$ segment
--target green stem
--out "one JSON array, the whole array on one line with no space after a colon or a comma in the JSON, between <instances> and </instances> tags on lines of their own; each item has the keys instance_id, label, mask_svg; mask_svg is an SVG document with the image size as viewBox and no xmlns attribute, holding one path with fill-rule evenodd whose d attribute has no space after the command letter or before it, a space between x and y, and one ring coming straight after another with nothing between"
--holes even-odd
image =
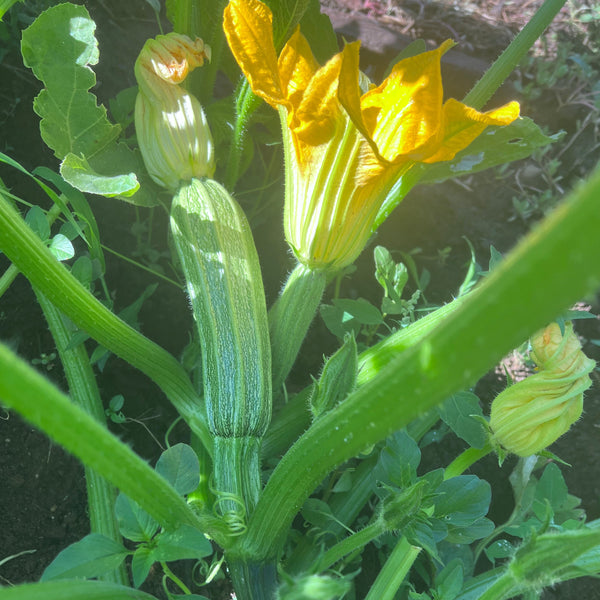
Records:
<instances>
[{"instance_id":1,"label":"green stem","mask_svg":"<svg viewBox=\"0 0 600 600\"><path fill-rule=\"evenodd\" d=\"M319 559L314 572L323 572L354 551L362 548L385 532L386 528L383 520L378 520L345 538L327 550L323 556Z\"/></svg>"},{"instance_id":2,"label":"green stem","mask_svg":"<svg viewBox=\"0 0 600 600\"><path fill-rule=\"evenodd\" d=\"M357 385L362 385L371 380L398 355L422 341L438 327L451 315L463 305L467 295L455 299L411 324L399 330L362 352L359 356L359 369L357 379Z\"/></svg>"},{"instance_id":3,"label":"green stem","mask_svg":"<svg viewBox=\"0 0 600 600\"><path fill-rule=\"evenodd\" d=\"M106 427L106 421L101 398L85 346L81 344L73 348L68 348L74 331L72 324L69 326L59 311L42 294L37 293L37 299L44 314L53 337L65 372L72 400L99 423ZM91 468L86 466L85 475L88 499L88 510L92 532L99 533L122 544L113 506L116 499L116 490L108 481ZM124 563L119 569L105 574L100 579L124 585L130 585Z\"/></svg>"},{"instance_id":4,"label":"green stem","mask_svg":"<svg viewBox=\"0 0 600 600\"><path fill-rule=\"evenodd\" d=\"M465 97L462 102L479 110L484 107L493 94L507 78L526 55L535 42L543 33L564 5L567 0L546 0L530 20L510 44Z\"/></svg>"},{"instance_id":5,"label":"green stem","mask_svg":"<svg viewBox=\"0 0 600 600\"><path fill-rule=\"evenodd\" d=\"M27 420L81 460L85 465L95 470L137 503L166 529L173 530L183 523L204 531L208 531L218 543L227 543L224 531L220 529L216 519L210 515L195 513L169 483L153 470L149 465L93 418L76 405L43 377L4 346L0 344L0 396L4 405L17 411Z\"/></svg>"},{"instance_id":6,"label":"green stem","mask_svg":"<svg viewBox=\"0 0 600 600\"><path fill-rule=\"evenodd\" d=\"M185 584L168 566L166 562L160 562L162 568L165 574L165 576L175 583L185 595L190 595L191 591Z\"/></svg>"},{"instance_id":7,"label":"green stem","mask_svg":"<svg viewBox=\"0 0 600 600\"><path fill-rule=\"evenodd\" d=\"M494 582L479 598L479 600L505 600L512 597L516 582L510 573L506 573L494 581Z\"/></svg>"},{"instance_id":8,"label":"green stem","mask_svg":"<svg viewBox=\"0 0 600 600\"><path fill-rule=\"evenodd\" d=\"M248 436L244 437L231 437L227 438L216 436L214 440L214 459L213 470L214 484L220 486L215 491L218 502L218 512L233 517L236 522L242 524L255 507L261 489L259 456L260 438Z\"/></svg>"},{"instance_id":9,"label":"green stem","mask_svg":"<svg viewBox=\"0 0 600 600\"><path fill-rule=\"evenodd\" d=\"M280 461L263 491L239 551L256 559L268 559L277 555L293 518L311 492L333 468L399 429L452 394L473 384L504 355L578 299L594 290L600 283L600 262L586 259L600 254L600 214L596 201L600 193L600 168L586 184L581 187L518 246L464 301L462 305L421 341L390 361L375 378L359 388L338 406L317 420Z\"/></svg>"},{"instance_id":10,"label":"green stem","mask_svg":"<svg viewBox=\"0 0 600 600\"><path fill-rule=\"evenodd\" d=\"M195 0L177 0L174 2L170 3L170 9L168 12L168 16L172 23L174 32L184 34L193 39L198 36L201 36L201 27L202 21L200 11L200 3Z\"/></svg>"},{"instance_id":11,"label":"green stem","mask_svg":"<svg viewBox=\"0 0 600 600\"><path fill-rule=\"evenodd\" d=\"M269 312L269 321L272 351L273 389L276 393L281 388L295 361L303 341L310 325L313 320L321 300L327 281L325 272L312 270L298 263L288 278L278 299Z\"/></svg>"},{"instance_id":12,"label":"green stem","mask_svg":"<svg viewBox=\"0 0 600 600\"><path fill-rule=\"evenodd\" d=\"M236 117L233 134L233 138L231 143L224 180L225 186L228 190L234 190L239 177L240 166L245 143L246 132L250 118L260 104L260 99L253 93L247 79L241 79L234 96L236 100Z\"/></svg>"},{"instance_id":13,"label":"green stem","mask_svg":"<svg viewBox=\"0 0 600 600\"><path fill-rule=\"evenodd\" d=\"M473 464L492 452L492 448L488 443L482 448L468 448L446 467L444 474L444 480L450 479L459 475L460 475Z\"/></svg>"},{"instance_id":14,"label":"green stem","mask_svg":"<svg viewBox=\"0 0 600 600\"><path fill-rule=\"evenodd\" d=\"M239 560L235 558L230 558L226 561L235 592L237 600L275 600L276 596L277 582L277 574L276 565L270 562L266 564L259 563L255 563L251 560Z\"/></svg>"},{"instance_id":15,"label":"green stem","mask_svg":"<svg viewBox=\"0 0 600 600\"><path fill-rule=\"evenodd\" d=\"M206 423L203 404L182 367L172 355L126 324L103 305L69 273L65 267L59 263L0 192L0 247L5 254L36 288L79 327L84 330L102 345L140 370L156 382L209 451L212 452L212 441Z\"/></svg>"},{"instance_id":16,"label":"green stem","mask_svg":"<svg viewBox=\"0 0 600 600\"><path fill-rule=\"evenodd\" d=\"M366 600L393 600L396 596L396 594L421 550L420 547L412 546L404 536L402 536L387 559L365 599Z\"/></svg>"},{"instance_id":17,"label":"green stem","mask_svg":"<svg viewBox=\"0 0 600 600\"><path fill-rule=\"evenodd\" d=\"M19 273L18 268L12 263L6 270L0 278L0 298L4 294L13 282Z\"/></svg>"}]
</instances>

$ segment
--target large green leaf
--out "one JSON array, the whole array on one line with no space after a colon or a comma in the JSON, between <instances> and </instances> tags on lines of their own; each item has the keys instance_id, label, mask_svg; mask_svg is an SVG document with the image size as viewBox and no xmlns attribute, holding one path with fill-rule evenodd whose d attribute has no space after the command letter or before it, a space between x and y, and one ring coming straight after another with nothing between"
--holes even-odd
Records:
<instances>
[{"instance_id":1,"label":"large green leaf","mask_svg":"<svg viewBox=\"0 0 600 600\"><path fill-rule=\"evenodd\" d=\"M91 158L100 152L118 137L121 129L108 121L105 107L97 105L97 99L88 91L96 82L95 75L88 65L96 65L99 59L98 45L94 36L95 24L84 7L67 4L61 4L42 13L34 23L23 32L22 51L24 62L46 86L34 100L34 110L42 118L41 127L43 140L54 150L57 157L62 159L70 152Z\"/></svg>"},{"instance_id":2,"label":"large green leaf","mask_svg":"<svg viewBox=\"0 0 600 600\"><path fill-rule=\"evenodd\" d=\"M115 541L101 534L92 533L61 551L43 573L41 581L47 581L55 579L82 578L90 578L99 576L118 567L129 553L127 549Z\"/></svg>"},{"instance_id":3,"label":"large green leaf","mask_svg":"<svg viewBox=\"0 0 600 600\"><path fill-rule=\"evenodd\" d=\"M121 132L120 126L109 122L106 109L89 90L97 81L90 66L98 63L99 57L98 44L94 36L95 26L85 7L68 4L60 4L45 11L23 33L21 48L25 65L31 68L35 76L43 82L45 87L34 100L34 110L42 118L40 125L42 138L59 159L66 159L60 172L70 184L81 190L125 199L136 204L148 206L156 204L155 191L147 179L142 189L136 175L145 173L140 155L117 140Z\"/></svg>"}]
</instances>

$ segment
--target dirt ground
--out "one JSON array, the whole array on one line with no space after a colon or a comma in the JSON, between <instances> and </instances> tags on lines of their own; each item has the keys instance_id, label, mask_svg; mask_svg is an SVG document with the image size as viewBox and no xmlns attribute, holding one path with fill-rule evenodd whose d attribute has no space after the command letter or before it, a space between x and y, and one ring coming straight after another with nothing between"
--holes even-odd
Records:
<instances>
[{"instance_id":1,"label":"dirt ground","mask_svg":"<svg viewBox=\"0 0 600 600\"><path fill-rule=\"evenodd\" d=\"M430 301L447 302L460 285L470 254L465 237L471 242L482 265L487 263L490 245L505 254L543 214L552 200L536 201L536 194L551 186L556 196L572 187L600 158L598 110L593 116L584 82L579 94L572 97L573 81L563 77L539 97L519 92L530 80L530 71L521 70L502 88L492 103L521 98L522 112L553 132L564 129L567 133L556 152L560 164L548 180L550 158L524 161L504 171L490 171L455 182L415 189L381 228L376 242L406 252L421 248L415 259L419 267L431 271ZM79 464L13 413L0 412L0 585L37 580L48 563L63 548L88 533L83 472ZM380 78L390 60L417 36L435 45L449 37L460 43L444 63L445 92L460 99L541 3L533 0L466 2L415 0L322 0L321 4L343 38L363 40L363 67L373 79ZM84 1L98 25L101 59L97 69L99 99L104 102L122 88L134 84L132 63L145 38L156 33L152 12L144 2L125 3L114 0ZM57 162L41 145L37 118L30 105L40 86L22 63L16 46L10 47L0 62L0 123L2 150L31 170L41 164L56 168ZM123 393L130 422L111 426L116 433L152 464L162 450L154 438L161 440L176 415L156 388L119 360L112 358L98 379L105 399ZM562 470L571 493L581 498L589 520L600 518L600 380L595 371L593 388L586 394L584 417L551 449L573 466ZM27 282L20 276L0 301L0 338L29 360L51 355L54 346ZM191 322L185 297L161 285L140 313L144 333L177 356L185 345ZM91 199L104 243L126 254L136 248L130 227L135 217L133 207L110 200ZM573 19L573 8L564 8L543 45L538 44L538 53L554 61L566 39L574 45L574 52L591 51L594 33ZM122 307L129 303L152 281L147 275L108 255L109 286L124 294L116 299ZM269 265L266 278L267 294L273 300L289 264L283 242L278 241L281 259L273 264L273 240L281 231L256 232L260 255ZM545 591L544 599L600 598L597 581L582 579ZM366 252L357 263L357 274L344 287L341 295L368 297L372 288L372 256ZM19 195L37 203L41 195L32 185L0 165L0 177ZM587 354L600 361L600 349L590 341L600 339L600 328L597 319L577 323ZM486 403L503 387L502 377L492 372L481 381L476 391ZM316 324L309 341L317 347L315 368L333 343ZM65 387L60 367L52 358L40 366L58 385ZM229 593L212 587L202 593L215 600L229 597ZM157 579L151 577L146 587L162 599ZM587 303L596 314L600 309L597 298L588 298ZM528 200L522 210L515 209L514 197ZM166 233L166 222L154 224ZM498 468L486 462L485 469ZM164 313L169 319L155 318Z\"/></svg>"}]
</instances>

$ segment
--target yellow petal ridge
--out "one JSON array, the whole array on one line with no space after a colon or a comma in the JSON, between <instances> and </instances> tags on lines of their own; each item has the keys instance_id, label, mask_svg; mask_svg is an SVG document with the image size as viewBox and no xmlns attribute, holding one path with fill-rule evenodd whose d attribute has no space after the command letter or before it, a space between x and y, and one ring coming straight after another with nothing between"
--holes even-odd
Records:
<instances>
[{"instance_id":1,"label":"yellow petal ridge","mask_svg":"<svg viewBox=\"0 0 600 600\"><path fill-rule=\"evenodd\" d=\"M308 84L299 106L294 112L292 127L300 140L315 146L324 143L332 137L336 121L342 117L337 97L338 89L338 81L342 60L342 54L336 54L322 67L318 69Z\"/></svg>"},{"instance_id":2,"label":"yellow petal ridge","mask_svg":"<svg viewBox=\"0 0 600 600\"><path fill-rule=\"evenodd\" d=\"M293 107L298 108L306 89L316 72L320 67L315 58L306 39L300 32L298 26L282 50L278 62L279 76L282 90L284 95L290 102Z\"/></svg>"},{"instance_id":3,"label":"yellow petal ridge","mask_svg":"<svg viewBox=\"0 0 600 600\"><path fill-rule=\"evenodd\" d=\"M439 48L400 61L393 68L390 74L381 85L369 91L362 97L361 107L365 124L381 155L388 161L395 161L403 155L417 160L431 152L429 146L437 133L440 121L443 96L440 62L442 56L454 43L448 39Z\"/></svg>"},{"instance_id":4,"label":"yellow petal ridge","mask_svg":"<svg viewBox=\"0 0 600 600\"><path fill-rule=\"evenodd\" d=\"M482 113L454 99L449 99L443 106L440 131L438 137L438 147L433 154L423 159L424 163L431 163L453 159L456 154L465 148L481 134L488 125L508 125L519 117L519 103L511 102L497 109Z\"/></svg>"}]
</instances>

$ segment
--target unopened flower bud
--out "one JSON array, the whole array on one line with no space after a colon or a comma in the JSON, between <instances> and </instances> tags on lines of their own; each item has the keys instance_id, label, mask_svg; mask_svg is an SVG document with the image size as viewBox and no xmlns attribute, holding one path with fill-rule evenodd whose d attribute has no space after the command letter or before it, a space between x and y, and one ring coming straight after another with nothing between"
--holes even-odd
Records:
<instances>
[{"instance_id":1,"label":"unopened flower bud","mask_svg":"<svg viewBox=\"0 0 600 600\"><path fill-rule=\"evenodd\" d=\"M172 190L178 188L181 181L188 181L195 177L212 176L215 169L213 140L202 107L197 99L180 85L191 71L210 58L210 49L199 38L193 41L185 35L170 33L147 41L136 62L135 72L139 87L135 110L135 122L138 141L144 162L152 179L160 185Z\"/></svg>"},{"instance_id":2,"label":"unopened flower bud","mask_svg":"<svg viewBox=\"0 0 600 600\"><path fill-rule=\"evenodd\" d=\"M533 350L531 356L538 366L538 372L512 385L499 394L492 403L490 419L490 425L496 441L507 450L519 456L528 456L541 451L565 433L581 415L583 407L583 392L591 386L590 374L596 362L586 357L570 323L566 325L563 335L557 324L553 323L533 336L531 340Z\"/></svg>"},{"instance_id":3,"label":"unopened flower bud","mask_svg":"<svg viewBox=\"0 0 600 600\"><path fill-rule=\"evenodd\" d=\"M531 357L540 370L551 370L565 373L571 370L579 371L585 362L589 360L582 351L580 342L574 332L571 324L565 325L564 336L557 323L552 323L531 337L530 341L532 349Z\"/></svg>"}]
</instances>

